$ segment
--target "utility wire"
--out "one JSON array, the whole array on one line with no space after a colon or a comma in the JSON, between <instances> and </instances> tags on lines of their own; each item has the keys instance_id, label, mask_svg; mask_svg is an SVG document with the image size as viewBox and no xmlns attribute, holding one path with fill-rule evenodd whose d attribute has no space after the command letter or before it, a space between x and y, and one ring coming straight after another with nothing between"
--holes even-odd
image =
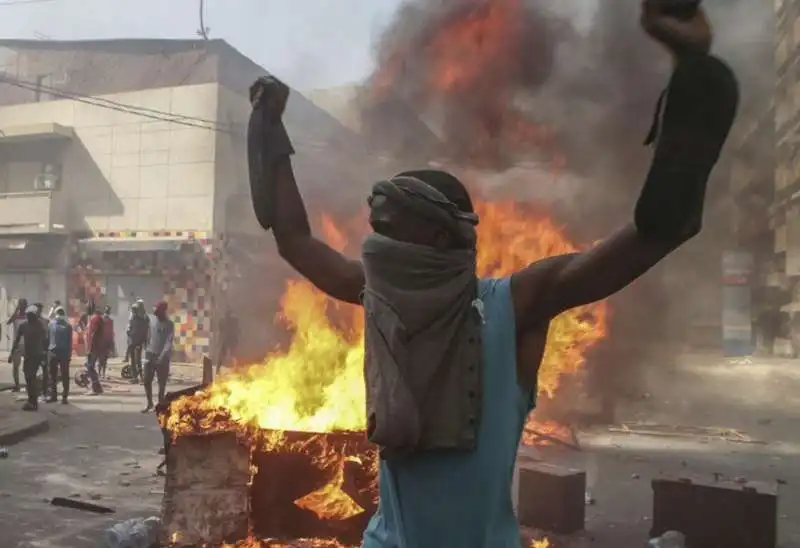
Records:
<instances>
[{"instance_id":1,"label":"utility wire","mask_svg":"<svg viewBox=\"0 0 800 548\"><path fill-rule=\"evenodd\" d=\"M60 89L30 81L22 80L10 77L7 75L0 75L0 81L9 80L24 85L31 86L45 93L56 95L67 95L71 97L77 97L102 103L117 107L178 119L206 124L219 125L218 121L196 117L183 115L140 106L131 105L97 96L93 96L69 90Z\"/></svg>"},{"instance_id":2,"label":"utility wire","mask_svg":"<svg viewBox=\"0 0 800 548\"><path fill-rule=\"evenodd\" d=\"M198 31L198 35L204 40L209 40L208 33L210 29L205 25L205 0L199 0L199 21L200 27Z\"/></svg>"},{"instance_id":3,"label":"utility wire","mask_svg":"<svg viewBox=\"0 0 800 548\"><path fill-rule=\"evenodd\" d=\"M0 7L24 5L33 4L47 3L51 3L56 0L6 0L4 1L0 1Z\"/></svg>"},{"instance_id":4,"label":"utility wire","mask_svg":"<svg viewBox=\"0 0 800 548\"><path fill-rule=\"evenodd\" d=\"M169 113L158 111L158 114L147 112L150 110L111 101L100 101L96 98L62 91L28 82L11 80L4 76L0 81L1 82L23 89L36 92L43 92L61 98L68 99L98 107L136 115L160 121L165 121L187 126L217 131L218 129L204 125L193 123L187 120L189 117L180 116Z\"/></svg>"},{"instance_id":5,"label":"utility wire","mask_svg":"<svg viewBox=\"0 0 800 548\"><path fill-rule=\"evenodd\" d=\"M233 134L231 130L221 127L219 123L209 120L181 115L130 105L96 97L64 91L30 82L10 78L6 76L0 76L0 83L5 83L12 86L35 92L43 92L61 98L68 99L97 107L135 115L158 121L163 121L185 126L219 132Z\"/></svg>"}]
</instances>

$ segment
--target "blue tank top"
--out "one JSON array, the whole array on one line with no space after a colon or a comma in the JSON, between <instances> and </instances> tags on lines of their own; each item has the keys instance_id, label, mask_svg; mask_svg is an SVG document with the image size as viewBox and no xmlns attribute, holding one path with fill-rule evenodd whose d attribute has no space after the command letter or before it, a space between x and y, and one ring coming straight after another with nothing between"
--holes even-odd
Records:
<instances>
[{"instance_id":1,"label":"blue tank top","mask_svg":"<svg viewBox=\"0 0 800 548\"><path fill-rule=\"evenodd\" d=\"M479 295L484 304L482 413L476 450L469 452L426 453L400 461L381 461L379 472L380 491L379 508L365 531L363 548L520 548L521 544L517 521L512 506L511 485L518 445L527 415L533 409L535 394L520 388L517 382L515 321L510 288L510 278L480 280Z\"/></svg>"}]
</instances>

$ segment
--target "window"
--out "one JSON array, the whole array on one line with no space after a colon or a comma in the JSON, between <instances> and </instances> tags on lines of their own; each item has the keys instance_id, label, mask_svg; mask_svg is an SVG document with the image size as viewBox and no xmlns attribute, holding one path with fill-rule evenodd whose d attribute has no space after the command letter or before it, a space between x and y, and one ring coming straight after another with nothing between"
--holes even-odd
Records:
<instances>
[{"instance_id":1,"label":"window","mask_svg":"<svg viewBox=\"0 0 800 548\"><path fill-rule=\"evenodd\" d=\"M60 165L45 163L42 167L41 172L36 175L34 179L34 190L39 191L54 191L60 189Z\"/></svg>"}]
</instances>

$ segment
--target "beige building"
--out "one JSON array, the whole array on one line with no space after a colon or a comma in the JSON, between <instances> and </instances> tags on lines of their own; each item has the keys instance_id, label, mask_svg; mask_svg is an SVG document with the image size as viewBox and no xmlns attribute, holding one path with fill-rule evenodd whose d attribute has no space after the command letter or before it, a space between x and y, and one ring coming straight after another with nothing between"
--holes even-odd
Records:
<instances>
[{"instance_id":1,"label":"beige building","mask_svg":"<svg viewBox=\"0 0 800 548\"><path fill-rule=\"evenodd\" d=\"M245 132L249 111L248 86L266 71L221 40L120 40L77 42L0 40L0 315L8 316L21 297L48 305L55 300L69 303L71 316L78 316L87 301L110 305L115 314L118 346L123 344L128 305L140 297L150 305L165 298L180 326L177 348L178 358L195 359L212 348L212 317L224 301L235 299L233 279L247 277L247 268L268 268L269 261L247 261L247 256L266 256L270 242L256 222L250 204L246 159ZM286 123L297 147L296 170L307 188L354 176L348 166L362 164L365 151L358 137L296 92L287 109ZM4 332L0 348L10 343Z\"/></svg>"}]
</instances>

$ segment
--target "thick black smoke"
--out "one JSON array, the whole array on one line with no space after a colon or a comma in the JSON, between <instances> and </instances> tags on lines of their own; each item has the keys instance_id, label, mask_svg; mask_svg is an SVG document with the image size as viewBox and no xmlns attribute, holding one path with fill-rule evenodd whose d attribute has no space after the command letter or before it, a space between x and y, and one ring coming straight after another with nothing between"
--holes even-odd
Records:
<instances>
[{"instance_id":1,"label":"thick black smoke","mask_svg":"<svg viewBox=\"0 0 800 548\"><path fill-rule=\"evenodd\" d=\"M447 158L456 166L488 166L472 146L477 142L483 153L488 152L495 175L522 160L506 154L502 137L513 117L502 116L510 112L554 129L551 141L565 156L572 180L582 181L569 206L552 208L573 234L586 243L601 237L629 218L649 161L649 152L641 144L652 120L655 103L669 76L669 58L639 29L639 3L610 0L523 0L523 8L501 45L479 35L464 54L496 47L519 55L496 58L470 86L445 94L431 90L429 79L435 52L434 39L455 19L497 6L513 4L515 0L417 0L406 2L377 43L377 67L360 98L365 129L375 143L386 143L395 155L415 161ZM717 292L719 258L727 224L707 214L705 235L653 272L613 299L611 335L592 357L589 372L589 391L603 395L610 409L618 400L642 393L640 380L651 364L664 368L675 361L678 346L686 340L688 323L696 312L686 305ZM766 0L706 0L706 6L716 31L715 51L728 60L740 76L745 104L767 102L772 82L772 3ZM715 205L728 193L721 166L709 194L709 210L720 211ZM551 152L531 145L527 159L541 160ZM417 141L422 119L433 130ZM681 271L681 291L673 291L675 271ZM703 280L697 287L687 286L687 279ZM523 187L504 191L525 195ZM530 184L560 184L533 180Z\"/></svg>"}]
</instances>

